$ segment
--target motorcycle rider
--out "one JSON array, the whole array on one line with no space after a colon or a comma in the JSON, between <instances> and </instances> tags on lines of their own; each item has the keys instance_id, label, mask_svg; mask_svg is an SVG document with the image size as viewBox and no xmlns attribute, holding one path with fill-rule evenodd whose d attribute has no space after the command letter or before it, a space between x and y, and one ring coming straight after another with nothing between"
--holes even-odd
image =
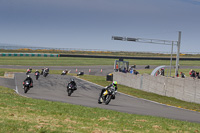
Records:
<instances>
[{"instance_id":1,"label":"motorcycle rider","mask_svg":"<svg viewBox=\"0 0 200 133\"><path fill-rule=\"evenodd\" d=\"M27 74L31 73L32 69L33 68L28 68L26 74Z\"/></svg>"},{"instance_id":2,"label":"motorcycle rider","mask_svg":"<svg viewBox=\"0 0 200 133\"><path fill-rule=\"evenodd\" d=\"M28 74L27 77L24 81L23 84L23 90L24 88L25 81L29 81L30 83L30 88L34 87L33 86L33 80L32 79Z\"/></svg>"},{"instance_id":3,"label":"motorcycle rider","mask_svg":"<svg viewBox=\"0 0 200 133\"><path fill-rule=\"evenodd\" d=\"M49 68L46 67L43 72L43 76L46 77L49 73Z\"/></svg>"},{"instance_id":4,"label":"motorcycle rider","mask_svg":"<svg viewBox=\"0 0 200 133\"><path fill-rule=\"evenodd\" d=\"M101 98L105 90L106 92L106 89L110 88L112 89L113 88L115 89L115 93L117 93L117 81L113 81L113 83L108 86L107 86L104 88L102 90L100 94ZM115 95L114 97L111 99L115 99ZM112 87L112 88L111 88L111 87Z\"/></svg>"},{"instance_id":5,"label":"motorcycle rider","mask_svg":"<svg viewBox=\"0 0 200 133\"><path fill-rule=\"evenodd\" d=\"M45 70L44 68L45 72L49 72L49 68L45 68Z\"/></svg>"},{"instance_id":6,"label":"motorcycle rider","mask_svg":"<svg viewBox=\"0 0 200 133\"><path fill-rule=\"evenodd\" d=\"M40 74L40 73L36 68L35 75L35 76L39 76L35 78L37 79L36 80L39 78Z\"/></svg>"},{"instance_id":7,"label":"motorcycle rider","mask_svg":"<svg viewBox=\"0 0 200 133\"><path fill-rule=\"evenodd\" d=\"M64 72L61 73L61 75L66 75L68 72L68 70L66 69L62 71Z\"/></svg>"},{"instance_id":8,"label":"motorcycle rider","mask_svg":"<svg viewBox=\"0 0 200 133\"><path fill-rule=\"evenodd\" d=\"M36 69L35 73L39 73L40 75L40 72Z\"/></svg>"},{"instance_id":9,"label":"motorcycle rider","mask_svg":"<svg viewBox=\"0 0 200 133\"><path fill-rule=\"evenodd\" d=\"M75 80L74 79L70 79L72 80L68 83L67 87L67 89L69 85L70 85L71 83L74 88L72 89L77 90L77 86Z\"/></svg>"}]
</instances>

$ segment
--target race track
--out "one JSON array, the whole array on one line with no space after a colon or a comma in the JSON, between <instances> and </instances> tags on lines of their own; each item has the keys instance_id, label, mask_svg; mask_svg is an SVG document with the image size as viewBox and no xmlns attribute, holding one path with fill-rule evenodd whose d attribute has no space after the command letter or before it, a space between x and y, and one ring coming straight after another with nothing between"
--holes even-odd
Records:
<instances>
[{"instance_id":1,"label":"race track","mask_svg":"<svg viewBox=\"0 0 200 133\"><path fill-rule=\"evenodd\" d=\"M98 104L97 100L102 87L74 77L67 75L64 76L51 74L46 77L40 76L39 80L36 81L34 75L30 74L34 81L34 87L29 90L26 94L23 92L22 85L23 81L26 77L25 73L16 73L14 79L8 79L0 78L0 82L1 86L5 86L14 89L21 95L33 98L48 100L53 101L57 101L64 102L72 104L81 105L91 107L95 107L114 110L128 113L133 114L148 115L168 118L173 119L200 123L200 113L168 106L141 99L136 98L119 93L117 94L116 99L111 101L109 105L102 104ZM70 97L67 95L66 88L67 83L70 81L70 78L74 78L78 86L78 90L73 93Z\"/></svg>"}]
</instances>

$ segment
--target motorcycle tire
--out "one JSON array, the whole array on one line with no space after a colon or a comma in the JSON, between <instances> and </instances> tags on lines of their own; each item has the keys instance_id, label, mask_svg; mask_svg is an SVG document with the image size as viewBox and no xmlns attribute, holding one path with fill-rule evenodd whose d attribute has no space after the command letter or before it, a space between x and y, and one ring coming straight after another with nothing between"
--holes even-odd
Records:
<instances>
[{"instance_id":1,"label":"motorcycle tire","mask_svg":"<svg viewBox=\"0 0 200 133\"><path fill-rule=\"evenodd\" d=\"M101 95L98 100L98 104L102 104L103 99L102 99Z\"/></svg>"},{"instance_id":2,"label":"motorcycle tire","mask_svg":"<svg viewBox=\"0 0 200 133\"><path fill-rule=\"evenodd\" d=\"M29 89L28 87L24 87L24 93L27 93Z\"/></svg>"},{"instance_id":3,"label":"motorcycle tire","mask_svg":"<svg viewBox=\"0 0 200 133\"><path fill-rule=\"evenodd\" d=\"M71 95L73 91L72 90L68 90L68 96L72 96Z\"/></svg>"},{"instance_id":4,"label":"motorcycle tire","mask_svg":"<svg viewBox=\"0 0 200 133\"><path fill-rule=\"evenodd\" d=\"M48 74L46 73L45 72L43 76L46 77L47 77Z\"/></svg>"},{"instance_id":5,"label":"motorcycle tire","mask_svg":"<svg viewBox=\"0 0 200 133\"><path fill-rule=\"evenodd\" d=\"M105 104L108 105L110 103L111 99L111 95L107 95L106 97Z\"/></svg>"}]
</instances>

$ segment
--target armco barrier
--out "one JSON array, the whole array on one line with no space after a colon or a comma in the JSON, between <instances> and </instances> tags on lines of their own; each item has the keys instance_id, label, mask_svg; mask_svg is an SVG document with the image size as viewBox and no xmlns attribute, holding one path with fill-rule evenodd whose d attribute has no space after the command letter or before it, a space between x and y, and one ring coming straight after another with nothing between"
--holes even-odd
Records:
<instances>
[{"instance_id":1,"label":"armco barrier","mask_svg":"<svg viewBox=\"0 0 200 133\"><path fill-rule=\"evenodd\" d=\"M175 78L160 76L153 76L146 74L140 75L135 75L128 73L114 72L113 75L113 80L116 81L120 84L133 88L138 89L149 92L155 93L161 95L170 97L174 97L174 98L189 102L193 102L198 103L200 104L200 79L194 79L189 77L187 78Z\"/></svg>"},{"instance_id":2,"label":"armco barrier","mask_svg":"<svg viewBox=\"0 0 200 133\"><path fill-rule=\"evenodd\" d=\"M60 57L60 55L58 54L48 54L34 53L0 53L0 56L6 57L7 56L11 56L18 57L16 56L23 57Z\"/></svg>"}]
</instances>

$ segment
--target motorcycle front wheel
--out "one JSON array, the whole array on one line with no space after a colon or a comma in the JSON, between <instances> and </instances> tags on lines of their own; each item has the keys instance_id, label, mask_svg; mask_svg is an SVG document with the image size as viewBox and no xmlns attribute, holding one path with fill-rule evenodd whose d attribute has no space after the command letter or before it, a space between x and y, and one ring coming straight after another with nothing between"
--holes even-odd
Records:
<instances>
[{"instance_id":1,"label":"motorcycle front wheel","mask_svg":"<svg viewBox=\"0 0 200 133\"><path fill-rule=\"evenodd\" d=\"M27 93L29 89L28 87L24 87L24 93Z\"/></svg>"},{"instance_id":2,"label":"motorcycle front wheel","mask_svg":"<svg viewBox=\"0 0 200 133\"><path fill-rule=\"evenodd\" d=\"M106 97L105 104L108 105L111 100L111 95L107 95Z\"/></svg>"},{"instance_id":3,"label":"motorcycle front wheel","mask_svg":"<svg viewBox=\"0 0 200 133\"><path fill-rule=\"evenodd\" d=\"M68 90L68 96L72 96L71 95L73 91L71 90L72 89Z\"/></svg>"}]
</instances>

